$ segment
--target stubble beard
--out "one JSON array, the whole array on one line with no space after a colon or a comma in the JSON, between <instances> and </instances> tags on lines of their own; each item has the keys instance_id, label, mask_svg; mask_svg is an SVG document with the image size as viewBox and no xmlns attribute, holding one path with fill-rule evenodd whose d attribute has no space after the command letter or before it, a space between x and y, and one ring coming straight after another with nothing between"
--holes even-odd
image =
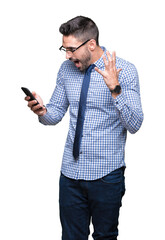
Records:
<instances>
[{"instance_id":1,"label":"stubble beard","mask_svg":"<svg viewBox=\"0 0 165 240\"><path fill-rule=\"evenodd\" d=\"M91 60L92 56L91 58L91 54L87 48L84 52L84 53L81 58L82 59L74 59L70 58L69 60L70 60L75 63L75 62L79 61L81 65L81 66L77 68L82 72L83 72L89 67Z\"/></svg>"},{"instance_id":2,"label":"stubble beard","mask_svg":"<svg viewBox=\"0 0 165 240\"><path fill-rule=\"evenodd\" d=\"M89 51L87 50L83 57L81 62L82 66L79 70L82 72L84 71L89 67L91 59L91 55Z\"/></svg>"}]
</instances>

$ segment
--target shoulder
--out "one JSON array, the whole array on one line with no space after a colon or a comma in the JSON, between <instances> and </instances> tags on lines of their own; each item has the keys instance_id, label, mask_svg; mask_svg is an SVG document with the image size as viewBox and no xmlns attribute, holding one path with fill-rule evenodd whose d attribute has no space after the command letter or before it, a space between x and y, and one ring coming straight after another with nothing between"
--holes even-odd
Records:
<instances>
[{"instance_id":1,"label":"shoulder","mask_svg":"<svg viewBox=\"0 0 165 240\"><path fill-rule=\"evenodd\" d=\"M67 60L63 62L60 67L57 75L57 82L62 82L60 83L64 82L63 83L67 80L71 80L75 78L76 76L76 79L79 75L80 77L81 72L79 70L74 64L72 61L68 60Z\"/></svg>"},{"instance_id":2,"label":"shoulder","mask_svg":"<svg viewBox=\"0 0 165 240\"><path fill-rule=\"evenodd\" d=\"M60 70L64 72L68 72L67 73L71 71L76 71L77 69L72 61L68 60L64 61L61 65Z\"/></svg>"},{"instance_id":3,"label":"shoulder","mask_svg":"<svg viewBox=\"0 0 165 240\"><path fill-rule=\"evenodd\" d=\"M123 83L127 83L127 84L133 81L136 81L138 78L138 73L136 68L134 64L128 61L118 57L116 57L116 66L117 68L121 68L122 70L119 75L119 80Z\"/></svg>"},{"instance_id":4,"label":"shoulder","mask_svg":"<svg viewBox=\"0 0 165 240\"><path fill-rule=\"evenodd\" d=\"M116 64L117 68L121 68L125 71L129 72L130 71L135 71L136 70L137 72L135 65L132 63L126 60L119 57L116 57Z\"/></svg>"}]
</instances>

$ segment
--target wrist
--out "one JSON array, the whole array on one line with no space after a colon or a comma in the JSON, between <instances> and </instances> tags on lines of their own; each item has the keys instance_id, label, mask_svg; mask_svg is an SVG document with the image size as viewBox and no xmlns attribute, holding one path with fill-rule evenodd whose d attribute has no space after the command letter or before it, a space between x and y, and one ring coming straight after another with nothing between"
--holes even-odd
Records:
<instances>
[{"instance_id":1,"label":"wrist","mask_svg":"<svg viewBox=\"0 0 165 240\"><path fill-rule=\"evenodd\" d=\"M118 94L120 94L121 90L121 86L118 84L119 85L115 85L113 88L109 88L110 91L113 95L113 93Z\"/></svg>"},{"instance_id":2,"label":"wrist","mask_svg":"<svg viewBox=\"0 0 165 240\"><path fill-rule=\"evenodd\" d=\"M112 93L111 96L115 99L122 93L120 92L119 94L115 93Z\"/></svg>"},{"instance_id":3,"label":"wrist","mask_svg":"<svg viewBox=\"0 0 165 240\"><path fill-rule=\"evenodd\" d=\"M47 113L47 109L43 104L44 109L43 114L43 116Z\"/></svg>"},{"instance_id":4,"label":"wrist","mask_svg":"<svg viewBox=\"0 0 165 240\"><path fill-rule=\"evenodd\" d=\"M47 113L47 109L43 104L43 106L40 111L40 113L39 111L37 115L41 117L43 116Z\"/></svg>"},{"instance_id":5,"label":"wrist","mask_svg":"<svg viewBox=\"0 0 165 240\"><path fill-rule=\"evenodd\" d=\"M121 86L119 84L117 85L112 89L109 88L110 91L113 98L116 98L121 92Z\"/></svg>"}]
</instances>

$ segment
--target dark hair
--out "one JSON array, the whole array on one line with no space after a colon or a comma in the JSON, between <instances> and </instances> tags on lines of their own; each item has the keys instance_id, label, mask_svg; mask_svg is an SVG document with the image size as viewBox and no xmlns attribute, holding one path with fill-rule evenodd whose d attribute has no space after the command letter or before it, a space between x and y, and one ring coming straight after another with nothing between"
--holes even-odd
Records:
<instances>
[{"instance_id":1,"label":"dark hair","mask_svg":"<svg viewBox=\"0 0 165 240\"><path fill-rule=\"evenodd\" d=\"M70 20L65 23L62 24L59 29L60 33L64 35L65 36L73 35L76 38L82 41L85 41L89 39L93 39L95 40L97 45L99 45L99 39L98 41L99 36L99 32L98 28L94 22L94 21L89 18L81 16L78 16Z\"/></svg>"}]
</instances>

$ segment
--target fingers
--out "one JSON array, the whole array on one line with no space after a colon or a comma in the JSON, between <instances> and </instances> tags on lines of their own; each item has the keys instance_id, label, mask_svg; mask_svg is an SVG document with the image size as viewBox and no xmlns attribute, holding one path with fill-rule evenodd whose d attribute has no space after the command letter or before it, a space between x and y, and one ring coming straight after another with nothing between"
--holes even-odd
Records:
<instances>
[{"instance_id":1,"label":"fingers","mask_svg":"<svg viewBox=\"0 0 165 240\"><path fill-rule=\"evenodd\" d=\"M111 68L112 68L114 64L113 63L113 58L111 56L109 51L107 51L106 54L107 54L108 62L108 67Z\"/></svg>"},{"instance_id":2,"label":"fingers","mask_svg":"<svg viewBox=\"0 0 165 240\"><path fill-rule=\"evenodd\" d=\"M39 116L43 116L47 111L46 107L44 106L40 107L39 109L32 111ZM37 107L39 105L38 103Z\"/></svg>"},{"instance_id":3,"label":"fingers","mask_svg":"<svg viewBox=\"0 0 165 240\"><path fill-rule=\"evenodd\" d=\"M36 92L33 91L32 93L35 98L37 97L37 96ZM30 99L30 96L26 96L25 99L27 101L31 100Z\"/></svg>"},{"instance_id":4,"label":"fingers","mask_svg":"<svg viewBox=\"0 0 165 240\"><path fill-rule=\"evenodd\" d=\"M93 68L99 73L101 74L102 71L97 67Z\"/></svg>"},{"instance_id":5,"label":"fingers","mask_svg":"<svg viewBox=\"0 0 165 240\"><path fill-rule=\"evenodd\" d=\"M32 91L33 96L36 98L37 96L36 92Z\"/></svg>"},{"instance_id":6,"label":"fingers","mask_svg":"<svg viewBox=\"0 0 165 240\"><path fill-rule=\"evenodd\" d=\"M103 60L106 68L109 64L109 63L105 55L103 55Z\"/></svg>"},{"instance_id":7,"label":"fingers","mask_svg":"<svg viewBox=\"0 0 165 240\"><path fill-rule=\"evenodd\" d=\"M103 59L105 67L105 70L108 70L114 68L114 69L116 68L115 63L116 65L116 53L114 52L112 52L112 57L109 51L106 52L107 58L104 54L103 57ZM96 67L95 66L95 70L103 76L105 75L104 71L102 71Z\"/></svg>"},{"instance_id":8,"label":"fingers","mask_svg":"<svg viewBox=\"0 0 165 240\"><path fill-rule=\"evenodd\" d=\"M121 68L117 69L116 68L116 54L115 50L111 55L109 51L108 52L107 50L106 55L103 55L103 59L105 67L105 70L103 71L99 69L96 67L95 66L95 70L105 78L108 75L106 74L111 72L109 71L113 71L117 76L118 77L121 70L122 70Z\"/></svg>"},{"instance_id":9,"label":"fingers","mask_svg":"<svg viewBox=\"0 0 165 240\"><path fill-rule=\"evenodd\" d=\"M28 107L35 113L39 112L37 111L39 110L40 111L45 109L47 109L35 100L31 101L28 101Z\"/></svg>"},{"instance_id":10,"label":"fingers","mask_svg":"<svg viewBox=\"0 0 165 240\"><path fill-rule=\"evenodd\" d=\"M29 101L30 99L29 95L28 97L27 95L25 98L26 101Z\"/></svg>"},{"instance_id":11,"label":"fingers","mask_svg":"<svg viewBox=\"0 0 165 240\"><path fill-rule=\"evenodd\" d=\"M115 68L116 62L116 52L112 52L112 57L109 51L106 52L109 63L109 67L111 68Z\"/></svg>"},{"instance_id":12,"label":"fingers","mask_svg":"<svg viewBox=\"0 0 165 240\"><path fill-rule=\"evenodd\" d=\"M41 106L41 104L37 104L37 105L34 106L34 104L31 108L31 110L36 114L39 116L43 116L46 112L47 111L45 106Z\"/></svg>"},{"instance_id":13,"label":"fingers","mask_svg":"<svg viewBox=\"0 0 165 240\"><path fill-rule=\"evenodd\" d=\"M116 63L116 52L113 52L112 55L113 63L113 67L115 67Z\"/></svg>"},{"instance_id":14,"label":"fingers","mask_svg":"<svg viewBox=\"0 0 165 240\"><path fill-rule=\"evenodd\" d=\"M122 68L118 68L120 69L117 69L117 75L118 77L121 70L122 72Z\"/></svg>"},{"instance_id":15,"label":"fingers","mask_svg":"<svg viewBox=\"0 0 165 240\"><path fill-rule=\"evenodd\" d=\"M31 100L30 99L26 101L28 101L28 107L32 109L33 106L38 105L36 100L29 101Z\"/></svg>"},{"instance_id":16,"label":"fingers","mask_svg":"<svg viewBox=\"0 0 165 240\"><path fill-rule=\"evenodd\" d=\"M30 100L32 99L28 96L25 97L25 100L29 102L28 103L27 106L36 114L39 116L43 116L47 111L46 107L43 105L43 101L42 101L41 97L34 92L32 92L32 93L36 100Z\"/></svg>"},{"instance_id":17,"label":"fingers","mask_svg":"<svg viewBox=\"0 0 165 240\"><path fill-rule=\"evenodd\" d=\"M100 74L104 77L104 71L101 70L97 67L93 68Z\"/></svg>"},{"instance_id":18,"label":"fingers","mask_svg":"<svg viewBox=\"0 0 165 240\"><path fill-rule=\"evenodd\" d=\"M35 104L31 106L31 110L34 112L35 112L42 108L43 107L39 104ZM32 102L33 102L33 101L32 100Z\"/></svg>"}]
</instances>

